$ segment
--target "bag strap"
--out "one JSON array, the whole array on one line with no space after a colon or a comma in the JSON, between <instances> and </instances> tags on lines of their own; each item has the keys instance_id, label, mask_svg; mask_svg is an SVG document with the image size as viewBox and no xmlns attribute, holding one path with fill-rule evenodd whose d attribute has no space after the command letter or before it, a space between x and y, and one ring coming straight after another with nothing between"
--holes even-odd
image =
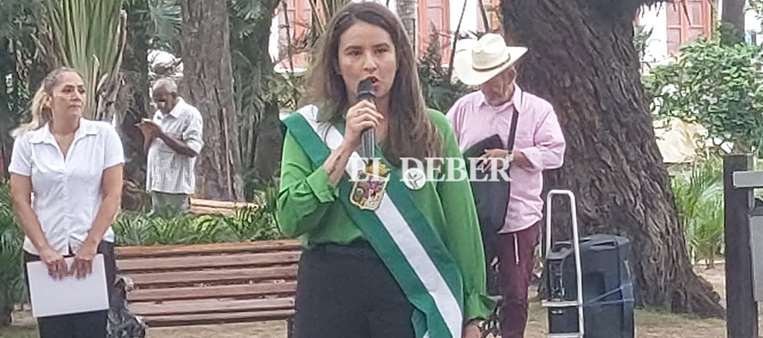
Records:
<instances>
[{"instance_id":1,"label":"bag strap","mask_svg":"<svg viewBox=\"0 0 763 338\"><path fill-rule=\"evenodd\" d=\"M513 112L510 129L507 142L507 149L510 153L513 152L516 137L516 133L518 121L519 112L518 105L514 102ZM511 182L508 183L507 202L511 200ZM505 170L507 175L510 179L511 173L510 168L511 164L509 164L509 168ZM523 97L524 93L522 91L520 98L520 105L523 101ZM505 213L509 212L507 207ZM506 215L504 214L504 220Z\"/></svg>"},{"instance_id":2,"label":"bag strap","mask_svg":"<svg viewBox=\"0 0 763 338\"><path fill-rule=\"evenodd\" d=\"M512 153L515 142L516 133L519 111L517 108L517 104L514 104L514 109L509 132L507 143L507 150ZM524 93L521 94L520 103L522 100Z\"/></svg>"}]
</instances>

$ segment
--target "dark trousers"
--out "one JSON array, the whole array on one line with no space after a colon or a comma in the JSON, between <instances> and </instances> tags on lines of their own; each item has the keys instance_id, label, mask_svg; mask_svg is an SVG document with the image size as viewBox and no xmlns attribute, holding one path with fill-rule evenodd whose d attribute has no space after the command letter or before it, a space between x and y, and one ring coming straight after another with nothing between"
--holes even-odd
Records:
<instances>
[{"instance_id":1,"label":"dark trousers","mask_svg":"<svg viewBox=\"0 0 763 338\"><path fill-rule=\"evenodd\" d=\"M501 310L501 326L502 338L523 338L528 316L528 290L534 264L535 247L539 240L539 222L527 229L511 233L498 235L499 273L501 291L503 298ZM519 254L518 261L516 254Z\"/></svg>"},{"instance_id":2,"label":"dark trousers","mask_svg":"<svg viewBox=\"0 0 763 338\"><path fill-rule=\"evenodd\" d=\"M37 318L39 334L40 338L107 338L107 328L108 310ZM113 243L103 241L99 244L98 253L103 254L107 284L107 288L110 297L114 282L116 268ZM40 261L39 256L24 252L24 262ZM25 278L28 286L28 277L25 264ZM66 292L64 289L60 292Z\"/></svg>"},{"instance_id":3,"label":"dark trousers","mask_svg":"<svg viewBox=\"0 0 763 338\"><path fill-rule=\"evenodd\" d=\"M383 263L367 243L361 242L348 246L324 245L305 251L300 258L296 299L295 338L415 338L412 322L413 308L396 281Z\"/></svg>"}]
</instances>

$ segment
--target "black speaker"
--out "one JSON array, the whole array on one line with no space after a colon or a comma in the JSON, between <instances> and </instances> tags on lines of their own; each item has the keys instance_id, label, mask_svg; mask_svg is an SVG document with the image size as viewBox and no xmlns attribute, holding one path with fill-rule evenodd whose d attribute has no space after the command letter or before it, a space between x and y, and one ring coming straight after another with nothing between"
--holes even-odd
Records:
<instances>
[{"instance_id":1,"label":"black speaker","mask_svg":"<svg viewBox=\"0 0 763 338\"><path fill-rule=\"evenodd\" d=\"M594 235L580 239L585 338L634 338L634 287L630 266L630 242L627 238L611 235ZM546 257L545 266L546 300L553 302L577 301L577 294L575 260L572 242L568 241L555 242ZM578 332L578 310L576 306L548 307L549 332L553 334Z\"/></svg>"}]
</instances>

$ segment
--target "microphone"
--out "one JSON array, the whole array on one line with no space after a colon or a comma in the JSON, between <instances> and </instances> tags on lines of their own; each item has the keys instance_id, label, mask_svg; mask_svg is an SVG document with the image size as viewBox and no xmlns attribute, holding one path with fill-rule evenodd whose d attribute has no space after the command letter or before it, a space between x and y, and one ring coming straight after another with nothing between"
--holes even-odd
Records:
<instances>
[{"instance_id":1,"label":"microphone","mask_svg":"<svg viewBox=\"0 0 763 338\"><path fill-rule=\"evenodd\" d=\"M361 146L359 150L359 155L363 158L374 158L375 133L373 128L366 128L361 135ZM358 101L366 100L373 103L376 97L373 86L373 81L369 78L363 80L358 84L357 93L357 97Z\"/></svg>"}]
</instances>

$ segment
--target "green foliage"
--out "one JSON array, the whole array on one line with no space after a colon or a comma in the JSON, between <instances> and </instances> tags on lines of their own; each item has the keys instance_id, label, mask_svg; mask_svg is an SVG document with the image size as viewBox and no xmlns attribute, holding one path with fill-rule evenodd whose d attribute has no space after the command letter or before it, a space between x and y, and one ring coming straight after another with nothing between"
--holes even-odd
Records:
<instances>
[{"instance_id":1,"label":"green foliage","mask_svg":"<svg viewBox=\"0 0 763 338\"><path fill-rule=\"evenodd\" d=\"M468 92L468 88L463 84L457 81L451 81L447 70L442 65L441 45L439 41L438 34L433 28L433 32L430 38L430 42L425 53L420 59L418 65L418 72L423 96L428 107L446 113L455 102L457 100Z\"/></svg>"},{"instance_id":2,"label":"green foliage","mask_svg":"<svg viewBox=\"0 0 763 338\"><path fill-rule=\"evenodd\" d=\"M12 143L9 133L16 127L27 104L29 95L30 70L39 68L35 61L35 42L33 38L36 28L33 15L34 9L38 1L20 0L2 0L0 4L0 155L4 147L6 152L10 151Z\"/></svg>"},{"instance_id":3,"label":"green foliage","mask_svg":"<svg viewBox=\"0 0 763 338\"><path fill-rule=\"evenodd\" d=\"M234 73L237 79L236 84L237 107L241 109L244 115L256 115L255 120L261 120L264 113L273 113L277 115L279 111L291 111L295 110L303 92L303 76L299 74L273 74L274 64L270 57L266 42L270 37L270 28L273 16L283 3L277 0L230 0L231 43ZM342 5L348 1L332 1L320 0L310 5L325 6L333 13L335 7ZM313 30L320 30L320 22L315 21L316 26ZM291 51L295 46L287 46Z\"/></svg>"},{"instance_id":4,"label":"green foliage","mask_svg":"<svg viewBox=\"0 0 763 338\"><path fill-rule=\"evenodd\" d=\"M273 14L281 1L275 0L229 0L230 42L234 81L234 99L238 110L239 132L239 143L242 160L243 175L247 200L251 200L254 182L273 176L272 169L277 166L257 166L256 162L260 157L277 157L279 123L279 108L287 106L285 98L292 97L298 91L294 88L285 86L287 79L273 72L273 64L267 46L270 35L270 30ZM264 150L277 150L269 153ZM273 158L269 161L277 160Z\"/></svg>"},{"instance_id":5,"label":"green foliage","mask_svg":"<svg viewBox=\"0 0 763 338\"><path fill-rule=\"evenodd\" d=\"M83 75L87 88L86 115L90 118L99 119L112 117L100 115L105 113L101 106L106 107L100 95L113 95L107 91L118 79L126 37L126 15L121 10L123 0L102 0L98 1L82 0L46 0L40 27L46 31L49 45L39 46L51 59L53 64L75 68Z\"/></svg>"},{"instance_id":6,"label":"green foliage","mask_svg":"<svg viewBox=\"0 0 763 338\"><path fill-rule=\"evenodd\" d=\"M736 151L748 151L758 148L763 137L763 69L761 69L761 47L743 44L723 44L719 38L711 40L700 40L682 48L680 57L675 63L656 67L643 79L646 96L659 118L674 117L688 122L701 124L708 132L707 138L734 143Z\"/></svg>"},{"instance_id":7,"label":"green foliage","mask_svg":"<svg viewBox=\"0 0 763 338\"><path fill-rule=\"evenodd\" d=\"M749 8L755 12L756 16L759 21L763 22L763 0L748 0L748 4Z\"/></svg>"},{"instance_id":8,"label":"green foliage","mask_svg":"<svg viewBox=\"0 0 763 338\"><path fill-rule=\"evenodd\" d=\"M178 0L143 0L148 2L148 15L152 36L151 45L158 49L165 50L171 52L179 52L180 48L180 40L182 25L181 7Z\"/></svg>"},{"instance_id":9,"label":"green foliage","mask_svg":"<svg viewBox=\"0 0 763 338\"><path fill-rule=\"evenodd\" d=\"M270 83L271 95L274 96L278 103L280 112L286 111L291 112L296 110L303 98L304 93L306 93L306 89L304 84L305 74L296 74L285 73L281 74L275 75Z\"/></svg>"},{"instance_id":10,"label":"green foliage","mask_svg":"<svg viewBox=\"0 0 763 338\"><path fill-rule=\"evenodd\" d=\"M131 245L193 244L277 239L281 237L276 224L275 215L275 202L270 192L261 192L262 199L257 201L261 207L253 208L244 208L236 210L234 214L229 216L211 215L196 216L184 215L169 218L153 217L143 213L129 212L122 213L113 227L116 234L117 244L122 246Z\"/></svg>"},{"instance_id":11,"label":"green foliage","mask_svg":"<svg viewBox=\"0 0 763 338\"><path fill-rule=\"evenodd\" d=\"M214 242L219 239L219 227L216 219L209 216L194 217L190 216L181 216L170 218L153 217L143 214L130 212L121 214L118 220L114 225L118 245L144 245L177 244L207 243Z\"/></svg>"},{"instance_id":12,"label":"green foliage","mask_svg":"<svg viewBox=\"0 0 763 338\"><path fill-rule=\"evenodd\" d=\"M643 60L647 50L648 40L651 36L653 32L653 28L647 29L647 25L634 25L634 37L633 41L637 51L638 51L640 60Z\"/></svg>"},{"instance_id":13,"label":"green foliage","mask_svg":"<svg viewBox=\"0 0 763 338\"><path fill-rule=\"evenodd\" d=\"M713 266L714 259L721 254L723 247L724 220L723 199L722 165L719 157L710 157L704 161L693 164L687 172L681 173L672 178L672 186L680 222L684 230L689 253L695 263L703 259L709 267Z\"/></svg>"},{"instance_id":14,"label":"green foliage","mask_svg":"<svg viewBox=\"0 0 763 338\"><path fill-rule=\"evenodd\" d=\"M272 182L256 190L254 195L253 202L261 207L260 208L265 215L266 221L276 225L278 225L276 214L277 212L277 204L279 193L279 184Z\"/></svg>"},{"instance_id":15,"label":"green foliage","mask_svg":"<svg viewBox=\"0 0 763 338\"><path fill-rule=\"evenodd\" d=\"M281 238L275 223L275 219L271 217L267 210L261 209L246 208L237 210L234 216L219 219L225 227L231 231L233 240L238 241L264 240Z\"/></svg>"},{"instance_id":16,"label":"green foliage","mask_svg":"<svg viewBox=\"0 0 763 338\"><path fill-rule=\"evenodd\" d=\"M0 320L0 326L7 325L2 320L2 315L11 310L14 304L21 302L25 296L25 290L23 277L22 252L23 237L20 229L14 219L11 206L9 194L9 190L7 185L0 185L0 287Z\"/></svg>"},{"instance_id":17,"label":"green foliage","mask_svg":"<svg viewBox=\"0 0 763 338\"><path fill-rule=\"evenodd\" d=\"M337 12L345 5L351 1L349 0L309 0L312 11L312 15L310 31L308 35L308 40L307 45L311 47L315 45L319 38L319 37L323 35L330 20L334 15Z\"/></svg>"},{"instance_id":18,"label":"green foliage","mask_svg":"<svg viewBox=\"0 0 763 338\"><path fill-rule=\"evenodd\" d=\"M41 0L4 0L0 2L0 40L17 40L27 35L34 33L35 29L33 11ZM1 46L4 48L8 46Z\"/></svg>"},{"instance_id":19,"label":"green foliage","mask_svg":"<svg viewBox=\"0 0 763 338\"><path fill-rule=\"evenodd\" d=\"M139 18L130 21L135 22L134 26L128 27L129 30L142 30L148 33L150 37L148 43L151 48L166 51L171 53L180 54L182 20L181 9L179 0L123 0L128 13Z\"/></svg>"}]
</instances>

